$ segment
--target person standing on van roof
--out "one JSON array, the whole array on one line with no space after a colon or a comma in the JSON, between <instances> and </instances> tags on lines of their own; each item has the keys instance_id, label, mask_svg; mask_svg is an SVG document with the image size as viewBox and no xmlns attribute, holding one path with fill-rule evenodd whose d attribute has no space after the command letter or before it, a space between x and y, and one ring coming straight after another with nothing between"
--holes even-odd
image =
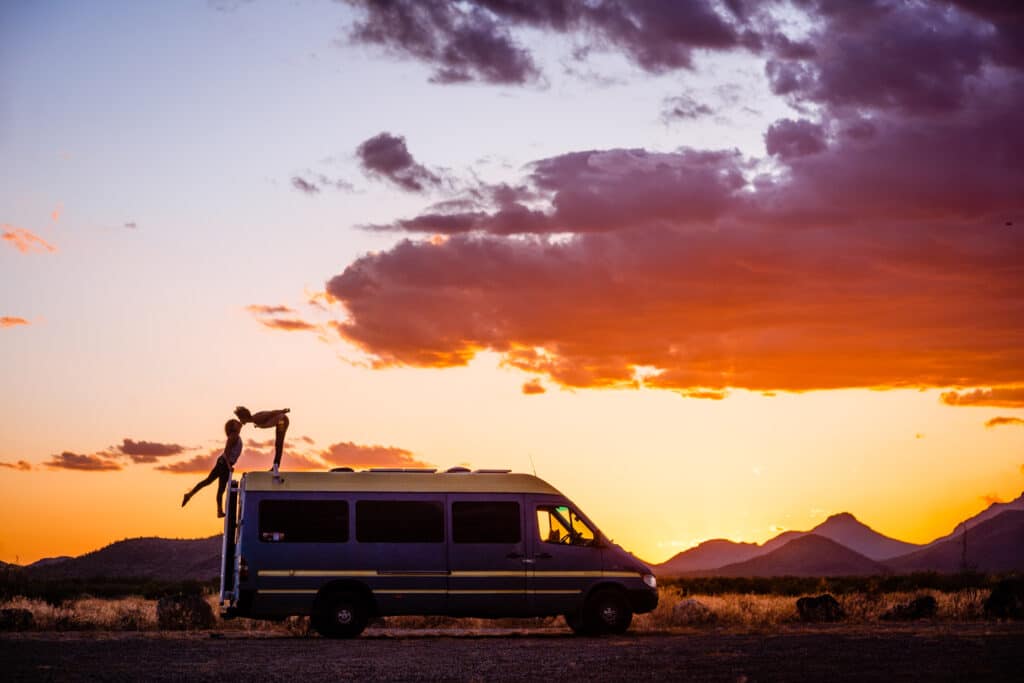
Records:
<instances>
[{"instance_id":1,"label":"person standing on van roof","mask_svg":"<svg viewBox=\"0 0 1024 683\"><path fill-rule=\"evenodd\" d=\"M218 517L225 517L222 500L224 492L234 466L241 454L243 445L240 435L242 424L238 419L231 419L226 422L224 427L227 439L223 453L218 457L214 466L207 477L196 485L193 489L185 493L181 504L183 508L197 492L214 481L218 479L217 503Z\"/></svg>"},{"instance_id":2,"label":"person standing on van roof","mask_svg":"<svg viewBox=\"0 0 1024 683\"><path fill-rule=\"evenodd\" d=\"M252 414L245 406L237 406L234 412L243 425L251 422L256 428L275 428L275 455L272 470L275 477L277 477L283 450L284 440L289 423L287 414L291 410L287 408L275 410L262 411Z\"/></svg>"}]
</instances>

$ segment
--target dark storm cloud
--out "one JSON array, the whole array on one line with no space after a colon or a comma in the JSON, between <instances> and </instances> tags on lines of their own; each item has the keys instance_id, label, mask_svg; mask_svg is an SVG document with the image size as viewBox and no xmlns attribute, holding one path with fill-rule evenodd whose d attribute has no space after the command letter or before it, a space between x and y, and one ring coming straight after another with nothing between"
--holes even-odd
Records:
<instances>
[{"instance_id":1,"label":"dark storm cloud","mask_svg":"<svg viewBox=\"0 0 1024 683\"><path fill-rule=\"evenodd\" d=\"M482 185L385 227L411 233L448 235L448 239L403 240L394 247L360 257L327 282L326 293L342 312L333 325L341 336L370 355L377 366L447 367L466 364L484 350L497 352L505 363L571 387L627 387L641 382L696 398L721 399L731 387L767 392L857 387L962 387L941 397L949 405L1024 406L1024 232L1011 226L1024 212L1024 80L1010 36L1021 18L1011 6L993 2L796 1L809 20L806 36L787 36L763 18L762 4L728 3L728 9L710 10L702 3L539 3L482 1L458 6L428 2L435 12L484 10L512 25L569 34L583 26L651 72L684 66L692 48L759 50L770 57L766 70L771 86L800 109L802 118L778 120L764 131L766 157L750 159L733 150L598 149L560 154L535 161L503 197ZM704 40L675 27L668 13L712 13L686 25Z\"/></svg>"},{"instance_id":2,"label":"dark storm cloud","mask_svg":"<svg viewBox=\"0 0 1024 683\"><path fill-rule=\"evenodd\" d=\"M378 45L397 55L418 59L434 68L433 82L448 83L476 80L500 84L524 84L538 81L541 72L532 55L516 41L510 30L526 28L570 37L587 45L579 54L595 49L618 50L642 69L655 73L691 67L693 49L727 50L742 46L757 47L761 42L757 35L741 26L748 13L741 9L744 3L730 2L730 10L720 11L717 4L708 0L692 0L668 2L631 2L619 0L550 0L543 2L520 0L472 0L466 3L449 0L348 0L363 13L352 28L351 37L357 42Z\"/></svg>"},{"instance_id":3,"label":"dark storm cloud","mask_svg":"<svg viewBox=\"0 0 1024 683\"><path fill-rule=\"evenodd\" d=\"M439 186L443 182L441 177L415 161L408 149L404 137L383 132L366 140L359 145L356 152L363 170L370 175L383 178L393 183L402 189L411 192L422 192L430 188Z\"/></svg>"}]
</instances>

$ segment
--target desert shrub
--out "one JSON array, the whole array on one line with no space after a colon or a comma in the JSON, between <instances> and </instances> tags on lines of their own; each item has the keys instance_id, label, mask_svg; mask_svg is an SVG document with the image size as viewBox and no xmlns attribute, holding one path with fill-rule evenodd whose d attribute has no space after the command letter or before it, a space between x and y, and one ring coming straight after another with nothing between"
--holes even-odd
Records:
<instances>
[{"instance_id":1,"label":"desert shrub","mask_svg":"<svg viewBox=\"0 0 1024 683\"><path fill-rule=\"evenodd\" d=\"M828 593L817 596L808 596L800 598L796 601L796 608L802 622L831 622L840 621L846 618L846 613L834 596Z\"/></svg>"},{"instance_id":2,"label":"desert shrub","mask_svg":"<svg viewBox=\"0 0 1024 683\"><path fill-rule=\"evenodd\" d=\"M156 611L159 628L163 630L179 630L208 629L214 626L215 620L210 604L200 595L193 594L187 595L179 594L161 598L157 603Z\"/></svg>"},{"instance_id":3,"label":"desert shrub","mask_svg":"<svg viewBox=\"0 0 1024 683\"><path fill-rule=\"evenodd\" d=\"M1002 581L994 587L984 603L984 613L986 617L1002 619L1006 618L1013 619L1024 619L1024 579L1017 578Z\"/></svg>"},{"instance_id":4,"label":"desert shrub","mask_svg":"<svg viewBox=\"0 0 1024 683\"><path fill-rule=\"evenodd\" d=\"M0 610L0 631L21 631L30 630L34 624L34 618L33 614L30 610L23 608L5 608Z\"/></svg>"},{"instance_id":5,"label":"desert shrub","mask_svg":"<svg viewBox=\"0 0 1024 683\"><path fill-rule=\"evenodd\" d=\"M905 603L900 603L882 614L880 618L884 620L901 621L910 621L920 619L931 619L936 616L937 608L937 602L934 596L928 595L920 595Z\"/></svg>"}]
</instances>

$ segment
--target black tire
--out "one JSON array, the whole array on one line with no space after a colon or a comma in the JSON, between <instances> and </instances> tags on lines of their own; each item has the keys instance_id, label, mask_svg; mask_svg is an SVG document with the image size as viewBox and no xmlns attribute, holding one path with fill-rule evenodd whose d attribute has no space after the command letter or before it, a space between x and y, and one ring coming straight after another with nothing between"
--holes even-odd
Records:
<instances>
[{"instance_id":1,"label":"black tire","mask_svg":"<svg viewBox=\"0 0 1024 683\"><path fill-rule=\"evenodd\" d=\"M355 638L365 629L369 616L369 611L363 598L356 593L345 591L326 594L320 599L314 609L311 621L314 628L320 635L330 638Z\"/></svg>"},{"instance_id":2,"label":"black tire","mask_svg":"<svg viewBox=\"0 0 1024 683\"><path fill-rule=\"evenodd\" d=\"M604 588L594 592L588 599L583 608L581 619L582 633L589 635L618 634L624 633L630 626L633 614L626 596L622 591L611 588Z\"/></svg>"}]
</instances>

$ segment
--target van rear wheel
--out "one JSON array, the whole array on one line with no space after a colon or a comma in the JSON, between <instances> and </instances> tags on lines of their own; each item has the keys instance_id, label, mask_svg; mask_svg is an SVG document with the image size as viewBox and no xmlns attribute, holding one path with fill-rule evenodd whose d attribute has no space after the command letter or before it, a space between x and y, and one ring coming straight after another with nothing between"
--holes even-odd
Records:
<instances>
[{"instance_id":1,"label":"van rear wheel","mask_svg":"<svg viewBox=\"0 0 1024 683\"><path fill-rule=\"evenodd\" d=\"M312 625L320 635L330 638L350 638L357 637L365 628L369 616L365 601L356 593L346 591L327 594L317 601L312 618Z\"/></svg>"},{"instance_id":2,"label":"van rear wheel","mask_svg":"<svg viewBox=\"0 0 1024 683\"><path fill-rule=\"evenodd\" d=\"M571 628L578 633L589 635L616 634L624 633L631 624L633 614L626 596L622 591L609 588L604 588L597 591L589 597L578 617L572 621L567 620ZM573 627L573 621L579 620L579 628Z\"/></svg>"}]
</instances>

